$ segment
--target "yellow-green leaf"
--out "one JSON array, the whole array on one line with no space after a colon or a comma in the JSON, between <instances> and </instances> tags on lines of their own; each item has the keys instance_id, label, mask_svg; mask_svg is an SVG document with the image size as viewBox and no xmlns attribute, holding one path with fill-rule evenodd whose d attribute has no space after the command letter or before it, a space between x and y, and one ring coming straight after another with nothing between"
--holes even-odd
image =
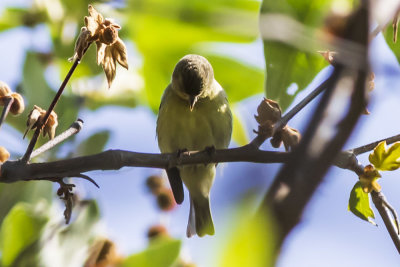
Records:
<instances>
[{"instance_id":1,"label":"yellow-green leaf","mask_svg":"<svg viewBox=\"0 0 400 267\"><path fill-rule=\"evenodd\" d=\"M382 141L377 145L373 151L369 156L369 159L370 163L374 165L377 170L386 171L392 171L398 169L400 166L400 142L397 142L388 148L387 149L386 142L387 141Z\"/></svg>"},{"instance_id":2,"label":"yellow-green leaf","mask_svg":"<svg viewBox=\"0 0 400 267\"><path fill-rule=\"evenodd\" d=\"M232 138L237 144L241 146L245 145L249 143L249 138L240 118L236 115L235 109L233 107L232 111L233 119L233 125Z\"/></svg>"},{"instance_id":3,"label":"yellow-green leaf","mask_svg":"<svg viewBox=\"0 0 400 267\"><path fill-rule=\"evenodd\" d=\"M22 253L40 237L41 231L47 220L47 217L35 210L33 205L21 202L16 204L4 220L1 227L0 243L2 255L2 266L11 266L21 253Z\"/></svg>"},{"instance_id":4,"label":"yellow-green leaf","mask_svg":"<svg viewBox=\"0 0 400 267\"><path fill-rule=\"evenodd\" d=\"M362 187L360 182L357 182L354 186L350 194L349 202L348 204L348 208L352 213L358 217L375 225L375 224L371 218L375 218L373 210L370 208L369 195L363 191Z\"/></svg>"}]
</instances>

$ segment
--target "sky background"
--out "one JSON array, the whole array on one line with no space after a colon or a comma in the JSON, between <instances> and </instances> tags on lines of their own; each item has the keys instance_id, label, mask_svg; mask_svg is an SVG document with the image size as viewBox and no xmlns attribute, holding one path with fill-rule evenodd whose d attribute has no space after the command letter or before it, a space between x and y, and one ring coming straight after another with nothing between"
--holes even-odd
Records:
<instances>
[{"instance_id":1,"label":"sky background","mask_svg":"<svg viewBox=\"0 0 400 267\"><path fill-rule=\"evenodd\" d=\"M146 177L153 174L161 174L161 170L141 168L124 168L118 171L96 171L88 174L100 185L100 190L85 181L75 180L81 195L95 199L99 202L103 219L102 232L116 242L120 252L128 254L142 249L147 245L145 233L150 226L160 222L167 225L172 235L184 241L183 256L191 259L200 266L217 266L215 261L227 239L233 219L232 212L239 204L237 200L239 196L251 193L254 197L252 201L255 207L268 187L279 168L279 164L266 165L246 163L231 163L218 165L218 173L211 194L212 208L216 231L216 235L212 237L186 239L185 234L189 207L187 201L168 214L160 214L156 206L155 199L151 197L144 185ZM347 209L349 194L357 178L353 173L332 166L307 208L302 221L286 240L277 267L361 266L366 267L383 266L387 267L398 266L399 256L377 212L376 227L352 215ZM371 95L369 107L371 114L361 118L346 147L351 148L399 133L400 125L400 66L380 34L371 44L370 54L375 78L375 88ZM82 110L79 115L85 122L84 128L77 138L77 142L83 140L99 130L111 130L111 135L105 149L121 149L142 152L159 152L155 135L156 115L146 107L128 108L112 106L107 106L94 111ZM20 80L25 50L34 47L46 51L52 48L45 27L37 27L33 31L20 28L0 33L0 79L13 86ZM259 41L251 45L221 45L213 47L235 56L239 55L253 64L263 67L263 51ZM400 209L400 176L398 172L386 172L380 181L385 195L395 208ZM247 131L250 138L254 137L252 130L258 128L253 116L263 94L246 99L240 103L237 108L245 122ZM27 141L22 139L22 134L5 125L0 134L0 145L5 145L20 153L26 148ZM302 129L313 111L314 102L299 113L288 125ZM296 97L296 103L318 85L330 71L328 67L322 71L308 87ZM24 5L27 1L13 1L1 0L0 11L9 4ZM367 164L368 153L359 157L363 164ZM271 149L267 141L262 148Z\"/></svg>"}]
</instances>

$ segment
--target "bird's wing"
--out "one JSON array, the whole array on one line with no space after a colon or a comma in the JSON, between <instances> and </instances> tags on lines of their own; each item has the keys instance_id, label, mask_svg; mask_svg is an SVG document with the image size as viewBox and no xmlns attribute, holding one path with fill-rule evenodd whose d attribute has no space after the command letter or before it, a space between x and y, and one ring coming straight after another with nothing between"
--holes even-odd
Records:
<instances>
[{"instance_id":1,"label":"bird's wing","mask_svg":"<svg viewBox=\"0 0 400 267\"><path fill-rule=\"evenodd\" d=\"M184 198L183 183L181 179L179 171L177 167L173 167L173 168L166 169L167 174L168 178L175 200L177 204L181 204L183 202ZM162 112L162 107L164 103L166 96L166 94L170 93L171 87L170 88L170 84L165 91L160 104L159 109L159 113ZM158 116L157 121L157 126L159 125L159 121L160 116ZM156 132L158 133L158 129Z\"/></svg>"}]
</instances>

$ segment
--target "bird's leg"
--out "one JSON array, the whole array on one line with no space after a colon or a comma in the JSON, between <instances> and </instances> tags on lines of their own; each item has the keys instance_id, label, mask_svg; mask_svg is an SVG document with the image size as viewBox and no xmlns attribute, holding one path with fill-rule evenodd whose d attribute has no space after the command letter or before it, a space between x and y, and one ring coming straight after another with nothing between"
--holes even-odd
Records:
<instances>
[{"instance_id":1,"label":"bird's leg","mask_svg":"<svg viewBox=\"0 0 400 267\"><path fill-rule=\"evenodd\" d=\"M177 153L177 159L178 163L180 163L183 155L190 155L190 151L189 153L188 149L184 148L186 149L178 149L176 153Z\"/></svg>"}]
</instances>

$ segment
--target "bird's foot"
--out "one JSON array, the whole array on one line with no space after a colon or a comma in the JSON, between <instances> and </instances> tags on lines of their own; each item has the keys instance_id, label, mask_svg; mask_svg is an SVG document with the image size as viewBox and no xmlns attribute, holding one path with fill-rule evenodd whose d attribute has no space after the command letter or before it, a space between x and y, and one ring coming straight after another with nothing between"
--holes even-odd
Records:
<instances>
[{"instance_id":1,"label":"bird's foot","mask_svg":"<svg viewBox=\"0 0 400 267\"><path fill-rule=\"evenodd\" d=\"M210 146L205 147L204 151L209 155L210 159L213 159L216 153L216 149L214 145ZM205 165L207 165L206 163Z\"/></svg>"},{"instance_id":2,"label":"bird's foot","mask_svg":"<svg viewBox=\"0 0 400 267\"><path fill-rule=\"evenodd\" d=\"M179 149L177 152L177 159L179 164L181 162L182 156L187 155L191 156L190 155L190 151L189 153L188 149Z\"/></svg>"}]
</instances>

